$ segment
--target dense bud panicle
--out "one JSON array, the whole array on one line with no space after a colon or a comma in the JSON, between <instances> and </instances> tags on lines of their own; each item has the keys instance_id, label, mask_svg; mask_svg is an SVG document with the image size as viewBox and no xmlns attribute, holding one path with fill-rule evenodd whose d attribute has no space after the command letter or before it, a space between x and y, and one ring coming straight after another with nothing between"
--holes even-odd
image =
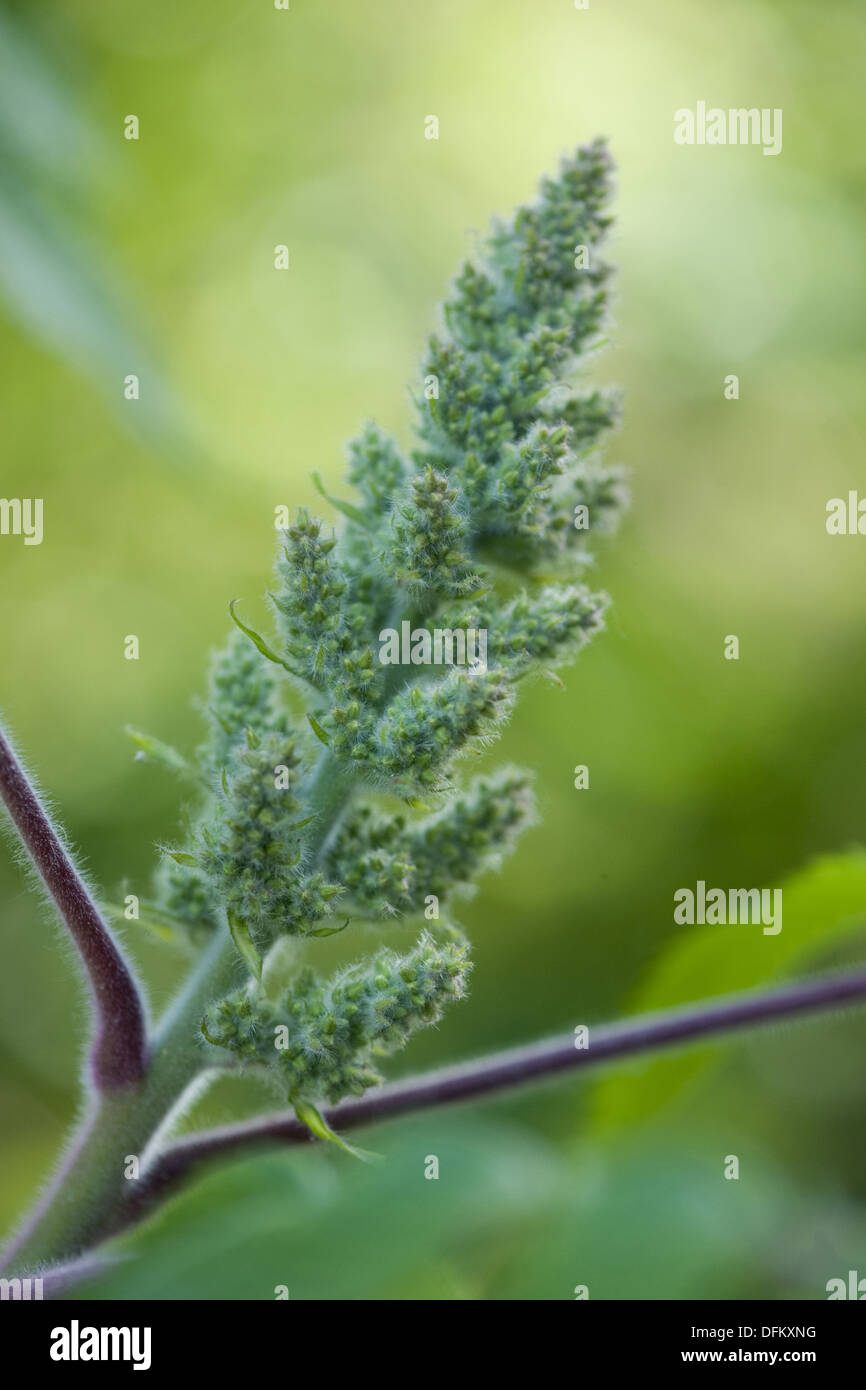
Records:
<instances>
[{"instance_id":1,"label":"dense bud panicle","mask_svg":"<svg viewBox=\"0 0 866 1390\"><path fill-rule=\"evenodd\" d=\"M219 776L239 744L243 742L247 728L259 731L284 727L285 721L281 714L278 697L278 679L275 666L263 661L246 636L237 630L232 630L224 647L215 653L211 664L208 701L205 710L209 731L209 739L202 752L204 764L211 772Z\"/></svg>"},{"instance_id":2,"label":"dense bud panicle","mask_svg":"<svg viewBox=\"0 0 866 1390\"><path fill-rule=\"evenodd\" d=\"M445 609L441 615L443 623L447 628L485 628L488 632L488 661L494 662L513 680L530 669L541 667L549 669L573 658L586 642L602 627L608 600L606 595L591 591L584 586L549 584L532 596L522 592L505 603L487 595L476 602Z\"/></svg>"},{"instance_id":3,"label":"dense bud panicle","mask_svg":"<svg viewBox=\"0 0 866 1390\"><path fill-rule=\"evenodd\" d=\"M396 501L392 519L392 534L390 546L384 557L385 568L397 584L403 584L416 598L426 592L451 596L469 593L480 585L465 548L468 530L467 519L456 510L457 491L449 486L447 478L428 467L411 481L409 498Z\"/></svg>"},{"instance_id":4,"label":"dense bud panicle","mask_svg":"<svg viewBox=\"0 0 866 1390\"><path fill-rule=\"evenodd\" d=\"M510 546L511 563L522 569L547 558L574 537L569 523L575 498L566 483L604 432L617 421L617 402L610 392L575 393L563 380L577 356L595 346L606 314L609 268L597 254L611 221L604 212L611 190L612 165L603 142L597 141L563 162L558 179L544 179L537 205L521 209L511 223L498 225L487 245L485 268L465 265L444 310L450 338L432 337L424 370L439 379L439 398L419 400L419 432L424 445L416 459L446 472L468 499L477 538L520 538L523 543ZM556 474L564 482L544 504L533 500L532 488L545 485ZM538 436L542 423L557 438L546 446ZM508 558L509 550L500 545L496 559ZM619 508L626 501L621 489L615 502Z\"/></svg>"},{"instance_id":5,"label":"dense bud panicle","mask_svg":"<svg viewBox=\"0 0 866 1390\"><path fill-rule=\"evenodd\" d=\"M289 657L314 684L325 685L341 656L343 619L341 597L346 589L346 582L336 561L331 558L337 543L336 538L323 535L323 524L300 508L296 520L286 531L284 551L278 559L277 568L280 585L273 599L285 636L285 645Z\"/></svg>"},{"instance_id":6,"label":"dense bud panicle","mask_svg":"<svg viewBox=\"0 0 866 1390\"><path fill-rule=\"evenodd\" d=\"M531 777L523 770L508 768L491 777L479 777L435 815L410 821L404 815L388 817L376 813L369 804L360 804L347 816L325 859L327 872L340 875L347 891L347 906L357 914L387 917L400 913L420 912L429 894L434 894L443 905L455 891L465 892L486 869L494 867L513 847L519 834L535 821L535 807Z\"/></svg>"},{"instance_id":7,"label":"dense bud panicle","mask_svg":"<svg viewBox=\"0 0 866 1390\"><path fill-rule=\"evenodd\" d=\"M204 872L216 888L228 912L267 940L282 934L301 934L332 911L332 903L340 891L340 886L326 883L321 872L306 873L303 865L302 804L294 792L300 781L300 762L292 736L268 735L237 753L226 781L226 790L212 821L201 826L200 862Z\"/></svg>"},{"instance_id":8,"label":"dense bud panicle","mask_svg":"<svg viewBox=\"0 0 866 1390\"><path fill-rule=\"evenodd\" d=\"M350 443L348 451L349 465L347 480L358 492L372 517L388 516L392 501L407 477L407 466L395 444L375 423L368 421L357 438Z\"/></svg>"},{"instance_id":9,"label":"dense bud panicle","mask_svg":"<svg viewBox=\"0 0 866 1390\"><path fill-rule=\"evenodd\" d=\"M421 901L429 894L435 894L442 903L457 889L466 889L486 870L495 866L511 851L519 835L535 821L535 805L531 776L521 769L506 769L492 777L475 779L466 793L458 796L439 814L408 826L406 834L407 853L413 864L413 885Z\"/></svg>"},{"instance_id":10,"label":"dense bud panicle","mask_svg":"<svg viewBox=\"0 0 866 1390\"><path fill-rule=\"evenodd\" d=\"M431 791L441 786L444 768L467 746L492 732L497 722L502 720L513 698L501 671L471 670L453 670L439 680L408 686L395 697L375 726L372 739L357 761L373 776L383 776L420 791Z\"/></svg>"},{"instance_id":11,"label":"dense bud panicle","mask_svg":"<svg viewBox=\"0 0 866 1390\"><path fill-rule=\"evenodd\" d=\"M156 876L156 906L183 929L179 934L191 944L200 944L209 937L219 924L220 899L212 879L200 869L191 865L179 864L167 856L160 863Z\"/></svg>"},{"instance_id":12,"label":"dense bud panicle","mask_svg":"<svg viewBox=\"0 0 866 1390\"><path fill-rule=\"evenodd\" d=\"M209 1011L202 1028L209 1042L229 1049L243 1062L264 1064L290 1100L293 1096L322 1097L333 1103L347 1095L359 1095L382 1080L374 1065L375 1058L401 1048L414 1030L437 1022L446 1004L463 996L470 965L466 946L455 942L438 943L425 933L411 952L402 956L388 950L379 952L372 960L346 969L328 981L321 981L309 969L299 973L286 995L277 1003L243 993L226 998Z\"/></svg>"},{"instance_id":13,"label":"dense bud panicle","mask_svg":"<svg viewBox=\"0 0 866 1390\"><path fill-rule=\"evenodd\" d=\"M456 789L454 761L498 735L524 675L567 662L602 626L607 598L577 582L590 540L611 527L627 501L622 474L597 456L599 438L618 421L619 399L610 389L575 389L570 378L582 355L597 347L607 308L609 269L598 254L610 221L611 163L600 140L565 159L557 177L543 180L538 201L495 226L477 262L462 266L422 362L415 451L406 455L376 424L366 423L347 451L352 500L330 499L342 518L336 533L302 507L280 536L273 604L277 634L264 637L242 622L212 664L206 707L209 736L197 759L201 783L211 791L189 827L189 849L171 852L158 877L158 909L192 937L219 930L226 918L252 977L247 988L211 1006L202 1025L205 1039L243 1062L264 1063L298 1104L359 1093L379 1080L371 1057L398 1046L465 991L468 947L446 918L402 958L387 950L322 982L302 962L276 1004L260 956L280 938L325 936L347 924L327 925L339 905L341 917L421 917L431 896L442 905L499 862L535 816L530 780L514 768ZM485 633L483 658L424 658L402 665L380 660L386 634L403 631ZM380 792L401 797L412 810L387 815L376 803Z\"/></svg>"}]
</instances>

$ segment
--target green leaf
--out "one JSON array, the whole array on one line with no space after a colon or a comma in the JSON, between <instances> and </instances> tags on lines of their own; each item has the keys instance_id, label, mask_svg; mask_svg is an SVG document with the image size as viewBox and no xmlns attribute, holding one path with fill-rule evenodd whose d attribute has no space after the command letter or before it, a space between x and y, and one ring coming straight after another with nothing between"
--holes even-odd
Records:
<instances>
[{"instance_id":1,"label":"green leaf","mask_svg":"<svg viewBox=\"0 0 866 1390\"><path fill-rule=\"evenodd\" d=\"M188 951L190 947L186 924L154 904L140 900L138 922L143 927L165 942ZM119 922L124 923L129 919L117 908L114 914Z\"/></svg>"},{"instance_id":2,"label":"green leaf","mask_svg":"<svg viewBox=\"0 0 866 1390\"><path fill-rule=\"evenodd\" d=\"M478 1123L465 1112L457 1118L441 1113L394 1123L379 1132L387 1162L372 1164L337 1162L331 1144L312 1144L216 1163L141 1226L112 1242L105 1253L129 1255L118 1269L87 1286L81 1296L91 1299L273 1299L275 1284L287 1285L291 1300L368 1300L400 1295L399 1290L451 1259L499 1248L503 1240L516 1239L528 1217L549 1204L568 1179L568 1170L549 1145L512 1127ZM425 1180L425 1154L439 1157L440 1180ZM448 1282L428 1293L452 1298Z\"/></svg>"},{"instance_id":3,"label":"green leaf","mask_svg":"<svg viewBox=\"0 0 866 1390\"><path fill-rule=\"evenodd\" d=\"M351 919L347 919L340 927L319 927L303 934L305 937L324 938L339 934L347 928Z\"/></svg>"},{"instance_id":4,"label":"green leaf","mask_svg":"<svg viewBox=\"0 0 866 1390\"><path fill-rule=\"evenodd\" d=\"M177 773L186 776L195 775L187 760L179 752L169 745L128 725L124 731L135 745L151 759Z\"/></svg>"},{"instance_id":5,"label":"green leaf","mask_svg":"<svg viewBox=\"0 0 866 1390\"><path fill-rule=\"evenodd\" d=\"M307 717L315 735L326 747L330 745L330 738L322 726L313 714L308 713Z\"/></svg>"},{"instance_id":6,"label":"green leaf","mask_svg":"<svg viewBox=\"0 0 866 1390\"><path fill-rule=\"evenodd\" d=\"M556 685L559 689L564 690L566 687L562 679L553 671L548 668L541 668L542 675L551 683Z\"/></svg>"},{"instance_id":7,"label":"green leaf","mask_svg":"<svg viewBox=\"0 0 866 1390\"><path fill-rule=\"evenodd\" d=\"M242 622L235 613L235 605L242 600L236 599L230 602L229 606L231 618L238 628L249 637L259 652L270 661L282 667L293 676L299 674L272 650L262 636L253 629Z\"/></svg>"},{"instance_id":8,"label":"green leaf","mask_svg":"<svg viewBox=\"0 0 866 1390\"><path fill-rule=\"evenodd\" d=\"M298 1119L307 1126L317 1138L333 1143L348 1154L368 1163L378 1156L366 1150L350 1145L329 1127L320 1113L313 1104L301 1097L294 1095L290 1099Z\"/></svg>"},{"instance_id":9,"label":"green leaf","mask_svg":"<svg viewBox=\"0 0 866 1390\"><path fill-rule=\"evenodd\" d=\"M164 853L178 864L191 867L198 867L199 861L195 856L187 852L179 851L174 851L167 849L162 849Z\"/></svg>"},{"instance_id":10,"label":"green leaf","mask_svg":"<svg viewBox=\"0 0 866 1390\"><path fill-rule=\"evenodd\" d=\"M194 444L187 413L147 344L142 321L111 241L102 228L100 201L93 188L87 196L72 170L100 169L108 182L123 176L122 159L103 126L89 115L86 92L45 38L37 11L13 13L13 6L0 5L0 148L2 152L2 195L0 199L0 292L6 320L15 319L30 339L102 392L112 409L117 401L117 372L119 363L133 363L144 388L135 408L118 411L117 422L138 440L145 438L157 458L178 462Z\"/></svg>"},{"instance_id":11,"label":"green leaf","mask_svg":"<svg viewBox=\"0 0 866 1390\"><path fill-rule=\"evenodd\" d=\"M684 926L677 929L680 934L631 999L629 1014L641 1014L750 988L790 973L816 954L843 941L866 923L866 851L860 849L821 858L782 883L782 931L776 936L764 936L759 926ZM650 1061L617 1068L596 1085L591 1104L591 1133L627 1129L665 1107L717 1057L724 1042L660 1056Z\"/></svg>"},{"instance_id":12,"label":"green leaf","mask_svg":"<svg viewBox=\"0 0 866 1390\"><path fill-rule=\"evenodd\" d=\"M337 510L349 519L366 529L373 529L375 524L362 510L343 500L333 497L326 491L321 477L318 472L312 472L312 480L319 494Z\"/></svg>"},{"instance_id":13,"label":"green leaf","mask_svg":"<svg viewBox=\"0 0 866 1390\"><path fill-rule=\"evenodd\" d=\"M210 1045L216 1047L222 1047L223 1043L219 1041L219 1039L212 1036L208 1031L205 1018L202 1018L199 1026L201 1034Z\"/></svg>"},{"instance_id":14,"label":"green leaf","mask_svg":"<svg viewBox=\"0 0 866 1390\"><path fill-rule=\"evenodd\" d=\"M229 912L228 917L229 926L233 940L240 954L256 979L261 979L262 971L262 961L253 941L248 926L236 914Z\"/></svg>"},{"instance_id":15,"label":"green leaf","mask_svg":"<svg viewBox=\"0 0 866 1390\"><path fill-rule=\"evenodd\" d=\"M502 1300L574 1300L577 1286L588 1287L590 1300L648 1300L728 1299L759 1296L761 1275L769 1266L767 1251L776 1250L785 1230L805 1208L804 1194L794 1191L783 1173L756 1155L750 1155L747 1181L724 1182L720 1157L724 1148L705 1139L697 1140L689 1132L647 1136L643 1141L612 1152L598 1145L584 1146L576 1157L570 1181L557 1192L545 1220L533 1231L533 1238L506 1252L485 1297Z\"/></svg>"}]
</instances>

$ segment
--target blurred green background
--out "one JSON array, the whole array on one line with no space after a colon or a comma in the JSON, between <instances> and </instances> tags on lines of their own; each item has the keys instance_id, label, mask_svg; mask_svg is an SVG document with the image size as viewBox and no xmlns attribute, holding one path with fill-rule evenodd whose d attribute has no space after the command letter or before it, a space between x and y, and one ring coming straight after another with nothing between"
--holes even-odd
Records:
<instances>
[{"instance_id":1,"label":"blurred green background","mask_svg":"<svg viewBox=\"0 0 866 1390\"><path fill-rule=\"evenodd\" d=\"M862 485L866 191L861 60L866 12L858 1L705 4L540 0L315 1L171 0L6 2L0 9L0 278L2 495L45 498L44 544L0 537L0 706L106 897L147 890L155 843L178 828L178 787L162 772L133 763L126 722L187 748L200 736L193 698L233 597L262 621L276 504L315 503L311 469L338 488L345 443L368 415L409 441L409 384L446 283L491 217L525 200L566 149L604 132L620 168L612 258L620 266L611 349L592 366L592 379L625 386L626 421L607 453L632 471L633 510L619 535L599 548L594 578L615 600L609 627L558 689L533 685L491 762L507 757L537 768L544 821L462 912L478 960L471 999L394 1063L394 1072L866 955L866 722L864 539L825 534L825 502ZM866 1267L866 1015L855 1012L746 1039L381 1129L361 1140L391 1157L372 1171L330 1152L271 1156L213 1173L136 1240L142 1256L100 1288L111 1296L268 1298L280 1283L296 1298L567 1298L583 1283L593 1298L822 1297L827 1279ZM9 1224L36 1189L73 1114L85 1018L68 953L21 873L2 855L0 1223ZM723 886L785 886L785 929L775 938L745 928L675 927L671 894L699 878ZM783 108L784 151L674 145L673 111L696 103ZM126 939L160 1006L184 964L130 929ZM196 1120L225 1120L264 1100L254 1087L224 1082L199 1107ZM291 271L273 271L275 244L290 246ZM590 790L572 789L574 764L589 764ZM141 375L141 400L123 399L126 374ZM123 660L123 638L139 635L141 660ZM740 636L740 661L722 659L728 633ZM740 400L723 399L726 374L739 374ZM126 115L139 116L141 139L123 140ZM422 1177L429 1153L440 1155L439 1182ZM729 1154L740 1157L740 1181L722 1178ZM424 140L426 115L439 116L440 140Z\"/></svg>"}]
</instances>

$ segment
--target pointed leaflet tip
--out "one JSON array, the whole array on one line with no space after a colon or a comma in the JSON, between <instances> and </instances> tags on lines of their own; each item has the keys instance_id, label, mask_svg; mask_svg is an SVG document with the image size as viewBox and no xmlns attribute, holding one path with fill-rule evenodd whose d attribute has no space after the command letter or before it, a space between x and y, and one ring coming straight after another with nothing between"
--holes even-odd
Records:
<instances>
[{"instance_id":1,"label":"pointed leaflet tip","mask_svg":"<svg viewBox=\"0 0 866 1390\"><path fill-rule=\"evenodd\" d=\"M368 516L358 508L349 503L337 498L332 497L325 489L321 476L318 472L313 472L311 476L315 487L321 496L346 517L366 529L372 529L373 524Z\"/></svg>"},{"instance_id":2,"label":"pointed leaflet tip","mask_svg":"<svg viewBox=\"0 0 866 1390\"><path fill-rule=\"evenodd\" d=\"M139 750L137 756L148 757L175 772L185 775L189 775L193 772L186 759L179 752L169 745L128 725L124 731Z\"/></svg>"},{"instance_id":3,"label":"pointed leaflet tip","mask_svg":"<svg viewBox=\"0 0 866 1390\"><path fill-rule=\"evenodd\" d=\"M351 919L347 919L340 927L320 927L303 933L303 937L326 938L341 933L349 926Z\"/></svg>"},{"instance_id":4,"label":"pointed leaflet tip","mask_svg":"<svg viewBox=\"0 0 866 1390\"><path fill-rule=\"evenodd\" d=\"M163 852L170 858L180 865L184 866L199 867L199 860L193 855L187 852L179 851L173 851L166 849Z\"/></svg>"},{"instance_id":5,"label":"pointed leaflet tip","mask_svg":"<svg viewBox=\"0 0 866 1390\"><path fill-rule=\"evenodd\" d=\"M371 1162L379 1158L379 1155L349 1144L330 1128L320 1113L313 1104L299 1096L291 1095L290 1101L299 1120L306 1125L315 1137L335 1144L347 1153L365 1162Z\"/></svg>"},{"instance_id":6,"label":"pointed leaflet tip","mask_svg":"<svg viewBox=\"0 0 866 1390\"><path fill-rule=\"evenodd\" d=\"M298 674L270 648L262 636L253 629L242 622L235 613L235 606L242 600L236 599L231 601L229 605L230 615L233 621L242 632L249 637L259 652L270 661L281 666L292 675Z\"/></svg>"},{"instance_id":7,"label":"pointed leaflet tip","mask_svg":"<svg viewBox=\"0 0 866 1390\"><path fill-rule=\"evenodd\" d=\"M248 926L235 914L231 912L227 914L230 931L236 948L256 979L261 980L262 974L262 960L253 942Z\"/></svg>"},{"instance_id":8,"label":"pointed leaflet tip","mask_svg":"<svg viewBox=\"0 0 866 1390\"><path fill-rule=\"evenodd\" d=\"M314 715L308 713L307 717L313 731L318 739L327 747L330 745L330 740L328 735Z\"/></svg>"}]
</instances>

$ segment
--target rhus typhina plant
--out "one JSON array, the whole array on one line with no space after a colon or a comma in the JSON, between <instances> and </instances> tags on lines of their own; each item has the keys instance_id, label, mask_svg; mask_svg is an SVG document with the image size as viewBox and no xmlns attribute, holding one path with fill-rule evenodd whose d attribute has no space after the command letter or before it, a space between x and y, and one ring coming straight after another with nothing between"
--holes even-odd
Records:
<instances>
[{"instance_id":1,"label":"rhus typhina plant","mask_svg":"<svg viewBox=\"0 0 866 1390\"><path fill-rule=\"evenodd\" d=\"M204 705L205 741L189 759L149 735L133 733L140 752L188 781L184 801L195 806L182 842L163 846L152 894L140 902L140 918L194 956L186 985L159 1024L149 1027L142 993L109 925L6 739L0 745L0 783L11 821L80 951L91 988L94 1018L86 1115L49 1189L12 1244L6 1264L47 1273L56 1290L67 1286L102 1241L146 1212L202 1159L255 1144L330 1139L385 1115L455 1099L623 1054L831 1003L866 991L859 977L821 981L597 1031L588 1050L576 1051L571 1036L392 1085L382 1084L382 1060L465 996L472 969L470 946L454 914L454 902L506 854L535 815L531 775L512 767L472 777L472 758L497 736L527 676L551 679L602 628L606 598L584 583L588 538L611 528L626 499L621 475L599 459L598 444L617 416L614 394L572 384L580 359L600 344L607 311L609 271L600 251L610 223L611 163L602 141L565 160L557 177L544 180L537 201L494 228L480 257L460 270L416 380L416 445L408 456L377 426L368 424L349 448L350 500L329 499L341 518L336 531L302 509L279 530L270 631L259 632L234 600L230 637L212 661ZM226 1066L269 1075L284 1108L255 1121L171 1141L170 1130L203 1078ZM329 977L317 967L317 941L361 921L380 922L380 948ZM394 920L418 927L416 945L401 954L387 942Z\"/></svg>"}]
</instances>

